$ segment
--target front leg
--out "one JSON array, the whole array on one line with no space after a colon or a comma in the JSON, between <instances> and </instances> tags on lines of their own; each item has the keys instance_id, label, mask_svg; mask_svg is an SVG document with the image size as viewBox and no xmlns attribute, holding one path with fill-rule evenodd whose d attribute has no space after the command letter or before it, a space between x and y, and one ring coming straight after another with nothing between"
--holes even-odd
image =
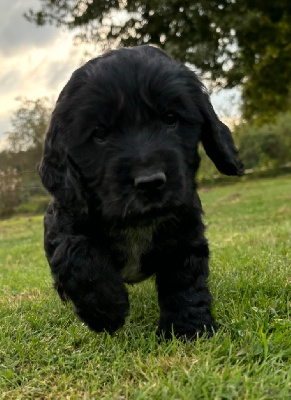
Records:
<instances>
[{"instance_id":1,"label":"front leg","mask_svg":"<svg viewBox=\"0 0 291 400\"><path fill-rule=\"evenodd\" d=\"M158 332L164 334L165 338L171 338L172 332L178 337L184 337L188 339L194 339L206 332L210 336L214 327L214 321L211 315L211 309L212 297L207 286L207 278L209 274L208 263L208 249L206 244L200 246L199 252L196 247L187 257L181 254L173 254L164 260L162 266L157 271L157 280L158 294L160 309L160 316Z\"/></svg>"},{"instance_id":2,"label":"front leg","mask_svg":"<svg viewBox=\"0 0 291 400\"><path fill-rule=\"evenodd\" d=\"M58 213L47 213L45 224L45 245L46 253L51 269L52 274L55 281L55 287L62 299L69 298L73 303L76 314L87 324L89 328L95 331L107 330L109 332L113 332L119 328L123 324L129 308L128 295L119 272L114 267L110 256L104 247L99 245L97 241L84 235L78 234L74 234L74 224L70 223L70 218L65 215L62 210L60 219Z\"/></svg>"}]
</instances>

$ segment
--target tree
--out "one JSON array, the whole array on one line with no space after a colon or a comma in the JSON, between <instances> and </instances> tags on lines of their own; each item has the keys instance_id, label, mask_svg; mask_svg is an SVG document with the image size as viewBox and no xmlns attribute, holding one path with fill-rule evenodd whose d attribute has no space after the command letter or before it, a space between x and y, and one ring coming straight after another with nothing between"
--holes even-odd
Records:
<instances>
[{"instance_id":1,"label":"tree","mask_svg":"<svg viewBox=\"0 0 291 400\"><path fill-rule=\"evenodd\" d=\"M30 10L26 15L27 19L39 25L52 24L82 31L77 35L80 40L98 43L110 47L121 45L138 45L148 43L157 44L175 57L182 61L195 65L202 74L220 87L231 88L238 85L242 87L243 115L246 119L263 121L271 118L278 112L290 109L291 68L291 0L202 0L194 2L190 0L40 0L41 8L37 11Z\"/></svg>"},{"instance_id":2,"label":"tree","mask_svg":"<svg viewBox=\"0 0 291 400\"><path fill-rule=\"evenodd\" d=\"M20 97L16 99L21 103L19 107L13 114L11 121L13 129L11 132L7 132L7 139L10 150L15 153L22 151L27 151L28 149L39 150L41 151L43 144L46 130L48 125L51 112L51 108L49 104L49 100L47 98L43 98L35 100L31 100Z\"/></svg>"},{"instance_id":3,"label":"tree","mask_svg":"<svg viewBox=\"0 0 291 400\"><path fill-rule=\"evenodd\" d=\"M51 112L51 108L48 98L43 98L35 100L31 100L24 98L18 98L20 105L12 115L11 121L13 129L7 135L8 148L0 153L0 217L12 214L17 206L21 203L25 203L33 196L44 196L45 192L41 184L36 171L36 165L41 159L45 133L47 128Z\"/></svg>"},{"instance_id":4,"label":"tree","mask_svg":"<svg viewBox=\"0 0 291 400\"><path fill-rule=\"evenodd\" d=\"M51 104L47 98L42 98L34 100L30 100L26 98L18 98L20 105L13 113L11 118L12 130L6 133L8 148L0 153L0 170L4 171L8 168L16 168L17 172L28 171L35 171L36 164L40 161L42 154L45 133L48 126L51 112Z\"/></svg>"}]
</instances>

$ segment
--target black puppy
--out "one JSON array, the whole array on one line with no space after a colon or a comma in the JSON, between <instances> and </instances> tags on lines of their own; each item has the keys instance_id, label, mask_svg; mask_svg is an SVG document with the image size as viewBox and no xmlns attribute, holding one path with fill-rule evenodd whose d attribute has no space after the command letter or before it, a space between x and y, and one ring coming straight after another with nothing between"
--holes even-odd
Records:
<instances>
[{"instance_id":1,"label":"black puppy","mask_svg":"<svg viewBox=\"0 0 291 400\"><path fill-rule=\"evenodd\" d=\"M75 72L59 96L45 141L44 156L38 168L43 184L53 197L45 216L45 249L57 290L62 299L70 298L77 314L92 330L113 332L124 323L129 307L125 283L139 282L155 273L160 309L159 331L169 338L173 330L176 335L191 338L206 331L211 332L214 322L211 315L211 295L207 286L209 252L201 218L202 210L194 179L199 163L198 144L201 140L207 154L222 173L229 175L240 175L244 172L229 130L217 117L202 84L194 73L156 48L147 46L112 51L88 62Z\"/></svg>"}]
</instances>

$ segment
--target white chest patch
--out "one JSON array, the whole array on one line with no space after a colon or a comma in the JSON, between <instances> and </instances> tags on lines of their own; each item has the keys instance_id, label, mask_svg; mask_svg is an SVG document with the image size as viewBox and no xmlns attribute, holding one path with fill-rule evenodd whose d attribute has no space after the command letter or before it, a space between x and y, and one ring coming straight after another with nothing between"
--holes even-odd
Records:
<instances>
[{"instance_id":1,"label":"white chest patch","mask_svg":"<svg viewBox=\"0 0 291 400\"><path fill-rule=\"evenodd\" d=\"M126 260L125 265L121 272L123 280L128 283L137 282L145 278L145 277L141 270L141 259L142 255L148 252L152 248L152 244L153 234L155 228L154 224L146 227L132 228L128 228L120 232L121 234L121 240L117 247L124 253Z\"/></svg>"},{"instance_id":2,"label":"white chest patch","mask_svg":"<svg viewBox=\"0 0 291 400\"><path fill-rule=\"evenodd\" d=\"M125 283L133 283L141 281L148 277L147 273L141 269L141 260L142 256L150 251L153 247L153 236L160 224L171 219L174 223L175 219L172 215L165 217L161 217L153 220L151 224L147 226L137 227L129 227L122 229L118 229L112 228L110 235L113 240L113 248L123 254L124 262L124 266L120 272Z\"/></svg>"}]
</instances>

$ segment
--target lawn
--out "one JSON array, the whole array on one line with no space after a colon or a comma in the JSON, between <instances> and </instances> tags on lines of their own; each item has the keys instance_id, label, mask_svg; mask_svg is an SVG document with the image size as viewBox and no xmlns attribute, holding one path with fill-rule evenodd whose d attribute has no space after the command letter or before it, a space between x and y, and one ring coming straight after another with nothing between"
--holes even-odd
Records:
<instances>
[{"instance_id":1,"label":"lawn","mask_svg":"<svg viewBox=\"0 0 291 400\"><path fill-rule=\"evenodd\" d=\"M256 181L241 181L235 185L200 190L211 253L211 273L210 284L214 299L214 312L220 328L213 338L184 343L174 339L166 342L158 342L155 332L158 315L157 297L153 279L129 288L131 303L131 312L124 327L112 336L105 333L96 334L88 330L74 315L70 304L62 304L52 289L49 268L45 259L42 244L42 216L19 218L0 221L0 399L7 399L168 399L291 399L291 324L290 319L291 247L291 175L279 178Z\"/></svg>"}]
</instances>

